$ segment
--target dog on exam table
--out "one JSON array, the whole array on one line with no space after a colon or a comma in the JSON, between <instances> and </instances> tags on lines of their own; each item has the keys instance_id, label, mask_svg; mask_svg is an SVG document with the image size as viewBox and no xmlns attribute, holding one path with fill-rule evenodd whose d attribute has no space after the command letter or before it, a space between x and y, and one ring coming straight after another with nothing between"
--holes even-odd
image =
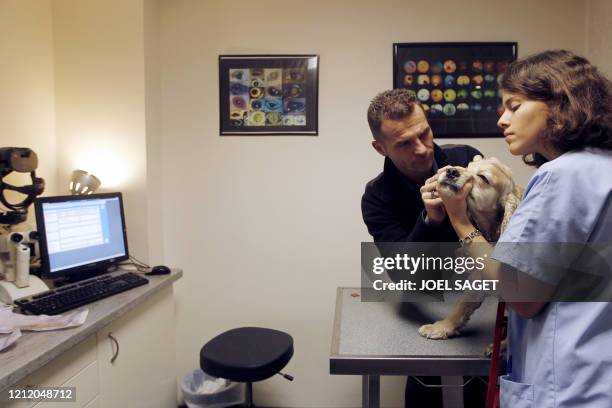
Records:
<instances>
[{"instance_id":1,"label":"dog on exam table","mask_svg":"<svg viewBox=\"0 0 612 408\"><path fill-rule=\"evenodd\" d=\"M495 158L483 158L477 154L467 168L457 167L451 167L439 176L439 195L454 194L469 180L473 180L473 187L467 198L467 208L469 217L488 242L496 242L508 223L510 218L520 202L524 190L514 183L510 169ZM444 319L431 324L424 325L419 328L419 334L430 339L445 339L459 335L459 331L468 321L473 313L482 303L485 296L481 291L475 299L472 292L469 300L465 296L454 307L450 314Z\"/></svg>"}]
</instances>

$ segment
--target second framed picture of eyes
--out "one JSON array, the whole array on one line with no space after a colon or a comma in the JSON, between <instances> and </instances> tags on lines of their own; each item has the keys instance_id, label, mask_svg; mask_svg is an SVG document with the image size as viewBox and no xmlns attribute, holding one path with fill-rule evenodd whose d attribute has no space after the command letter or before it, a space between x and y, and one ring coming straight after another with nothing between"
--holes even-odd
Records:
<instances>
[{"instance_id":1,"label":"second framed picture of eyes","mask_svg":"<svg viewBox=\"0 0 612 408\"><path fill-rule=\"evenodd\" d=\"M509 63L517 59L517 42L489 42L455 43L394 43L393 48L393 88L407 88L412 91L425 111L436 138L451 137L494 137L502 135L502 131L497 127L496 123L502 111L502 95L499 85L503 74Z\"/></svg>"}]
</instances>

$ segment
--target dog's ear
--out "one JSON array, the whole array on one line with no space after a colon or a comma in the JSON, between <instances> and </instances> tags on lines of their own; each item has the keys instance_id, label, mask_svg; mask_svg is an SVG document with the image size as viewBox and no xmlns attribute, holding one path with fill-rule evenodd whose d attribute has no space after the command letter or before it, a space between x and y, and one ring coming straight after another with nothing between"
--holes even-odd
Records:
<instances>
[{"instance_id":1,"label":"dog's ear","mask_svg":"<svg viewBox=\"0 0 612 408\"><path fill-rule=\"evenodd\" d=\"M504 211L502 221L500 225L500 234L505 230L514 212L520 203L523 193L523 189L516 185L512 193L508 194L502 198L501 203L503 205Z\"/></svg>"}]
</instances>

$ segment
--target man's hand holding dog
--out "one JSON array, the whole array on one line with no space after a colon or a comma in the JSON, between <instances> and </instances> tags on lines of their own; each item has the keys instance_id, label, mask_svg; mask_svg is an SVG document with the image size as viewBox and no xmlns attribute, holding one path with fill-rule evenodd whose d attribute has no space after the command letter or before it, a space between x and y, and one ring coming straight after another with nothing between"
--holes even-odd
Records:
<instances>
[{"instance_id":1,"label":"man's hand holding dog","mask_svg":"<svg viewBox=\"0 0 612 408\"><path fill-rule=\"evenodd\" d=\"M425 184L420 189L422 200L427 214L425 220L427 224L438 225L442 223L446 217L446 213L443 202L437 191L438 173L425 181ZM448 166L447 166L440 170L445 170Z\"/></svg>"}]
</instances>

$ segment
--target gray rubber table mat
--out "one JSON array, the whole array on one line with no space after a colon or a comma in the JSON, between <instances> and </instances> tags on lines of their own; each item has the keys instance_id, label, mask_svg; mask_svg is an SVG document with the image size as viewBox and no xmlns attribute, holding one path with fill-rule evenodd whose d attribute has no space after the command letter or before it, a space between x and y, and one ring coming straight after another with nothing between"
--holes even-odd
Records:
<instances>
[{"instance_id":1,"label":"gray rubber table mat","mask_svg":"<svg viewBox=\"0 0 612 408\"><path fill-rule=\"evenodd\" d=\"M434 340L426 339L419 335L417 330L422 324L431 323L444 317L452 308L454 300L450 299L444 302L409 303L361 302L361 297L352 297L351 293L361 293L358 288L341 288L340 313L336 313L336 318L340 320L333 325L336 332L338 356L387 356L448 358L467 357L475 358L484 357L484 350L492 342L498 298L487 298L483 304L474 314L466 326L462 329L460 337L444 340Z\"/></svg>"}]
</instances>

